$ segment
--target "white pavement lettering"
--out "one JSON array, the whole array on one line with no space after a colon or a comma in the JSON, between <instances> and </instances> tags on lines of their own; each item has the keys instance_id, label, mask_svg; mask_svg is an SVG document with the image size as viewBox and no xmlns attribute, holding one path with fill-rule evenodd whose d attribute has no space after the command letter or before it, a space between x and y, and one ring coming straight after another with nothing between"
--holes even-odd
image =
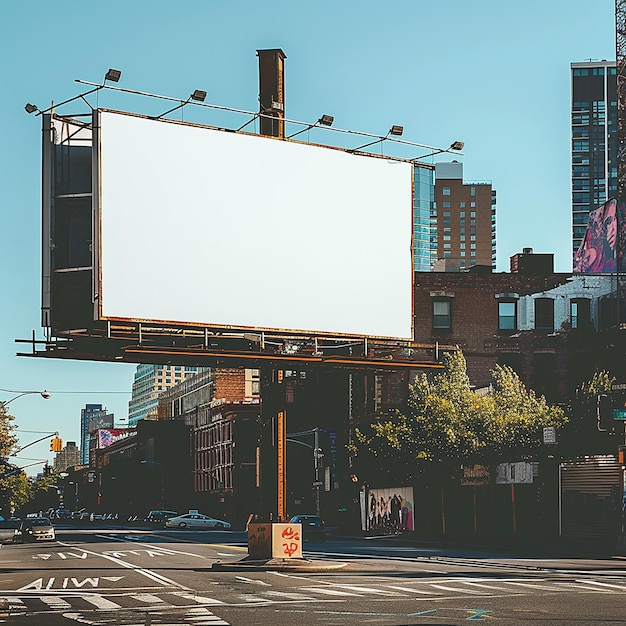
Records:
<instances>
[{"instance_id":1,"label":"white pavement lettering","mask_svg":"<svg viewBox=\"0 0 626 626\"><path fill-rule=\"evenodd\" d=\"M50 577L44 587L44 578L39 578L28 584L18 589L17 591L38 590L50 590L54 588L56 577ZM64 578L60 586L60 587L66 590L70 581L75 588L81 588L89 583L93 587L98 587L100 578L96 577L95 578L89 577L82 580L73 577L71 578ZM121 580L122 577L106 577L110 580L113 579L114 581Z\"/></svg>"},{"instance_id":2,"label":"white pavement lettering","mask_svg":"<svg viewBox=\"0 0 626 626\"><path fill-rule=\"evenodd\" d=\"M178 589L190 590L189 588L183 585L154 572L121 560L117 558L91 551L85 550L88 554L101 557L113 562L125 568L130 569L164 586L172 586L180 588ZM61 544L71 548L71 545L60 542Z\"/></svg>"}]
</instances>

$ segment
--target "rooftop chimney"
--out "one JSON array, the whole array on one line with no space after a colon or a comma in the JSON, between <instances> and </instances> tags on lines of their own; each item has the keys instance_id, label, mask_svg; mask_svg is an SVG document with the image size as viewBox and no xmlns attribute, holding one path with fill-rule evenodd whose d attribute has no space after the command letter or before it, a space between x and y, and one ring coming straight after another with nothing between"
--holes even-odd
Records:
<instances>
[{"instance_id":1,"label":"rooftop chimney","mask_svg":"<svg viewBox=\"0 0 626 626\"><path fill-rule=\"evenodd\" d=\"M259 59L259 76L260 134L284 139L284 60L286 56L281 49L270 49L268 50L257 50L257 55Z\"/></svg>"}]
</instances>

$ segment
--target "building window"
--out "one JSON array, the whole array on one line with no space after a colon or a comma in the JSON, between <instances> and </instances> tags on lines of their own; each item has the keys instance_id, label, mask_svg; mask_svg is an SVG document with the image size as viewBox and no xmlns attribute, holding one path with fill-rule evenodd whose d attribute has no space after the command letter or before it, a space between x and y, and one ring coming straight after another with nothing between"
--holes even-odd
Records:
<instances>
[{"instance_id":1,"label":"building window","mask_svg":"<svg viewBox=\"0 0 626 626\"><path fill-rule=\"evenodd\" d=\"M444 218L449 217L447 218L451 217L451 213L449 211L445 212L445 211L443 212L443 216ZM445 202L444 205L445 207Z\"/></svg>"},{"instance_id":2,"label":"building window","mask_svg":"<svg viewBox=\"0 0 626 626\"><path fill-rule=\"evenodd\" d=\"M554 300L549 298L537 298L535 301L535 330L554 330Z\"/></svg>"},{"instance_id":3,"label":"building window","mask_svg":"<svg viewBox=\"0 0 626 626\"><path fill-rule=\"evenodd\" d=\"M475 187L471 187L470 190L470 195L472 196L476 196L476 189Z\"/></svg>"},{"instance_id":4,"label":"building window","mask_svg":"<svg viewBox=\"0 0 626 626\"><path fill-rule=\"evenodd\" d=\"M516 305L516 301L498 301L498 330L517 330Z\"/></svg>"},{"instance_id":5,"label":"building window","mask_svg":"<svg viewBox=\"0 0 626 626\"><path fill-rule=\"evenodd\" d=\"M443 201L442 205L444 209L445 208L450 208L451 206L451 205L450 201Z\"/></svg>"},{"instance_id":6,"label":"building window","mask_svg":"<svg viewBox=\"0 0 626 626\"><path fill-rule=\"evenodd\" d=\"M590 314L590 299L579 298L578 299L574 299L570 302L571 326L573 329L582 328L589 325L591 321Z\"/></svg>"},{"instance_id":7,"label":"building window","mask_svg":"<svg viewBox=\"0 0 626 626\"><path fill-rule=\"evenodd\" d=\"M460 208L465 208L466 203L464 202L466 201L461 201L460 204ZM463 213L462 211L461 216L464 216L464 212Z\"/></svg>"},{"instance_id":8,"label":"building window","mask_svg":"<svg viewBox=\"0 0 626 626\"><path fill-rule=\"evenodd\" d=\"M445 196L449 196L451 195L450 188L448 187L443 187L442 190L442 195Z\"/></svg>"},{"instance_id":9,"label":"building window","mask_svg":"<svg viewBox=\"0 0 626 626\"><path fill-rule=\"evenodd\" d=\"M450 300L433 300L432 305L432 325L433 329L451 329L451 304Z\"/></svg>"}]
</instances>

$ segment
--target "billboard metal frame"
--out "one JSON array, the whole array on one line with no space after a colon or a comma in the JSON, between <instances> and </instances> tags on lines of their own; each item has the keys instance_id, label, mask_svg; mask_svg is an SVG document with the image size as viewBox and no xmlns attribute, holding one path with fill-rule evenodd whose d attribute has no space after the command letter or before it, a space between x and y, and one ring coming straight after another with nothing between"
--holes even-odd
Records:
<instances>
[{"instance_id":1,"label":"billboard metal frame","mask_svg":"<svg viewBox=\"0 0 626 626\"><path fill-rule=\"evenodd\" d=\"M92 146L98 144L97 109L89 104L84 96L103 89L171 100L177 99L104 85L97 85L94 89L62 103L56 107L81 99L90 107L91 113L62 115L52 108L36 113L42 116L43 141L42 146L43 173L42 180L42 323L45 333L45 340L36 339L34 331L31 339L17 339L17 343L28 344L30 351L17 353L24 356L131 362L136 363L166 361L176 358L185 363L200 363L211 366L243 364L249 368L268 361L282 366L309 364L336 367L377 369L428 368L440 369L441 365L434 359L434 346L415 343L410 339L274 329L206 325L135 319L100 319L95 315L76 324L56 325L52 312L54 305L54 245L55 183L56 149L60 146L67 151L78 142L84 142L83 129L90 129ZM409 159L367 152L324 144L281 139L288 141L359 154L368 157L409 162L415 167L433 169L434 165L418 161L421 157ZM332 128L336 132L368 137L430 151L426 156L447 152L460 153L452 148L440 149L396 138ZM90 271L91 312L98 311L99 278L92 261L91 267L70 267L61 269L69 275L76 270ZM73 195L91 196L92 219L97 213L96 205L100 187L98 163L92 158L91 169L92 189L87 193ZM92 221L92 259L100 257L99 241L95 231L99 224ZM230 111L258 118L260 114L202 103L190 103ZM68 125L63 137L59 137L52 120ZM200 127L252 135L241 131L243 127L231 130L225 128L195 124ZM439 350L453 349L457 346L440 346ZM305 124L294 120L284 120L289 123Z\"/></svg>"}]
</instances>

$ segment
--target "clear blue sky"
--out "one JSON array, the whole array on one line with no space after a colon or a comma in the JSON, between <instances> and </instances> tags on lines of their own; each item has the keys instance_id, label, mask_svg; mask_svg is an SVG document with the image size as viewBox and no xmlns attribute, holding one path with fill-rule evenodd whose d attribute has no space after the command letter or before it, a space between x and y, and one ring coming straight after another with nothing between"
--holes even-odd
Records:
<instances>
[{"instance_id":1,"label":"clear blue sky","mask_svg":"<svg viewBox=\"0 0 626 626\"><path fill-rule=\"evenodd\" d=\"M404 139L442 147L457 139L466 142L463 159L466 180L492 181L497 193L497 270L507 272L509 256L530 245L537 252L554 252L557 271L571 271L571 235L569 139L570 61L615 58L614 0L527 0L522 3L488 0L316 1L304 1L273 6L247 0L189 0L179 4L157 0L110 0L104 4L63 0L56 2L7 0L2 6L0 45L4 68L0 100L2 209L0 355L0 389L48 389L54 394L49 400L27 395L10 405L20 430L58 431L64 440L79 440L80 409L87 403L102 403L118 417L126 417L134 366L18 358L15 338L28 338L35 328L40 339L40 119L23 112L26 101L43 108L80 93L76 78L99 82L109 67L122 69L122 87L185 98L195 88L206 89L210 103L256 111L259 75L255 49L282 48L286 54L286 117L314 121L323 113L333 114L338 127L384 134L393 123L405 126ZM20 464L51 457L46 442L23 451ZM22 445L40 436L24 432ZM13 395L0 392L1 401Z\"/></svg>"}]
</instances>

